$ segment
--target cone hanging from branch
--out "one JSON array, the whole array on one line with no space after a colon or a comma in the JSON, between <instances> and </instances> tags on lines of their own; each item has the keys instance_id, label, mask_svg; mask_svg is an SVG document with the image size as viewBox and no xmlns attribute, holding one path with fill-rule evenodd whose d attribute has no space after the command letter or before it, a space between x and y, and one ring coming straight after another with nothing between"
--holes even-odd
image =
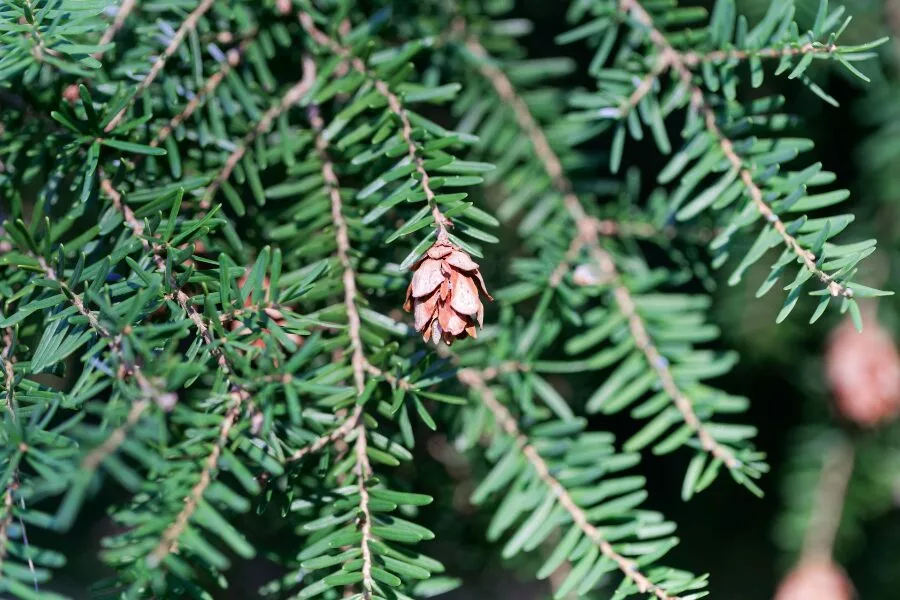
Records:
<instances>
[{"instance_id":1,"label":"cone hanging from branch","mask_svg":"<svg viewBox=\"0 0 900 600\"><path fill-rule=\"evenodd\" d=\"M790 572L780 584L774 600L850 600L854 597L853 586L841 568L830 560L823 558L810 558L804 560Z\"/></svg>"},{"instance_id":2,"label":"cone hanging from branch","mask_svg":"<svg viewBox=\"0 0 900 600\"><path fill-rule=\"evenodd\" d=\"M825 356L827 378L834 395L837 408L843 417L865 427L874 427L896 418L900 412L900 353L891 335L878 321L873 308L864 313L864 326L862 332L857 332L848 319L831 334Z\"/></svg>"},{"instance_id":3,"label":"cone hanging from branch","mask_svg":"<svg viewBox=\"0 0 900 600\"><path fill-rule=\"evenodd\" d=\"M430 340L436 344L443 340L448 346L456 339L461 339L468 336L477 337L476 326L483 326L484 307L480 297L482 293L488 300L494 300L488 293L477 263L465 252L453 244L444 236L439 236L437 241L412 268L414 274L408 288L404 308L408 312L413 312L415 329L422 333L426 342Z\"/></svg>"}]
</instances>

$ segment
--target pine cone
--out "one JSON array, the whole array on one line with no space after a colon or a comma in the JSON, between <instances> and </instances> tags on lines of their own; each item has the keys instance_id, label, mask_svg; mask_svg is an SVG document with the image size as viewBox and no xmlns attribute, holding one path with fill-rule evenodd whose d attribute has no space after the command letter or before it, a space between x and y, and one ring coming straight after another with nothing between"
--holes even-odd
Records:
<instances>
[{"instance_id":1,"label":"pine cone","mask_svg":"<svg viewBox=\"0 0 900 600\"><path fill-rule=\"evenodd\" d=\"M436 345L442 339L448 346L456 339L461 339L467 336L477 337L475 324L483 325L484 308L479 295L479 291L489 299L494 300L488 293L478 265L468 254L445 239L439 239L412 268L414 274L408 288L404 309L408 312L414 312L415 329L422 333L425 341L433 340Z\"/></svg>"},{"instance_id":2,"label":"pine cone","mask_svg":"<svg viewBox=\"0 0 900 600\"><path fill-rule=\"evenodd\" d=\"M834 395L837 408L844 417L860 425L871 427L892 419L900 412L900 354L890 334L877 321L872 313L865 316L863 332L857 332L849 320L837 328L830 337L825 357L827 378Z\"/></svg>"},{"instance_id":3,"label":"pine cone","mask_svg":"<svg viewBox=\"0 0 900 600\"><path fill-rule=\"evenodd\" d=\"M809 559L795 567L781 583L776 593L775 600L851 600L854 594L852 585L840 567L829 560Z\"/></svg>"}]
</instances>

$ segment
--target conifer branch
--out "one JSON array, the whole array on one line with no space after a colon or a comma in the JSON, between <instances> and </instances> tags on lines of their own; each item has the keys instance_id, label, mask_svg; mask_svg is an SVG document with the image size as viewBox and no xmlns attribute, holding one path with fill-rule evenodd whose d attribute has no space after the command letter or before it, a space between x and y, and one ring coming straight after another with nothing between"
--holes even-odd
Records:
<instances>
[{"instance_id":1,"label":"conifer branch","mask_svg":"<svg viewBox=\"0 0 900 600\"><path fill-rule=\"evenodd\" d=\"M331 38L317 27L308 13L300 10L298 17L303 28L317 44L326 48L339 57L347 59L354 70L370 79L373 83L377 92L388 101L389 110L397 117L401 124L401 134L407 145L409 160L416 165L416 171L421 179L421 185L431 211L439 241L448 239L447 227L452 226L451 221L441 212L430 184L430 178L424 166L425 160L418 145L412 138L412 126L407 112L397 95L392 92L389 85L366 67L365 63L360 58L353 56L351 50Z\"/></svg>"},{"instance_id":2,"label":"conifer branch","mask_svg":"<svg viewBox=\"0 0 900 600\"><path fill-rule=\"evenodd\" d=\"M757 210L777 231L788 248L803 261L805 268L822 282L832 296L853 297L852 289L836 281L818 266L818 259L813 252L802 247L797 238L787 231L786 225L764 200L762 191L756 183L750 170L746 167L742 158L735 152L732 141L726 137L717 124L714 111L705 101L702 90L691 82L693 87L692 100L696 107L702 111L707 129L718 140L723 153L734 168L739 170L740 176ZM685 75L690 76L690 71L680 72L683 79Z\"/></svg>"},{"instance_id":3,"label":"conifer branch","mask_svg":"<svg viewBox=\"0 0 900 600\"><path fill-rule=\"evenodd\" d=\"M324 124L317 106L311 105L307 111L309 119L315 133L315 146L318 157L322 164L321 169L326 188L330 201L331 215L335 228L336 249L338 258L343 270L344 303L347 314L352 355L351 361L357 393L361 395L365 387L365 358L361 336L361 322L356 301L357 292L355 271L350 259L351 248L348 227L343 212L343 207L338 180L335 172L334 165L328 153L328 142L323 134Z\"/></svg>"},{"instance_id":4,"label":"conifer branch","mask_svg":"<svg viewBox=\"0 0 900 600\"><path fill-rule=\"evenodd\" d=\"M701 87L694 82L694 75L685 59L684 55L672 46L660 29L656 27L652 18L639 0L620 0L619 9L624 13L631 13L636 21L644 27L649 38L660 54L660 60L670 66L689 92L692 106L702 115L707 131L718 141L721 150L733 168L737 170L751 200L757 210L773 227L778 233L787 247L802 261L806 269L823 283L832 296L852 297L853 293L852 289L836 281L818 266L816 256L809 250L805 249L793 235L787 231L786 225L765 201L761 189L754 179L751 171L734 149L733 141L727 137L718 125L714 109L709 104Z\"/></svg>"},{"instance_id":5,"label":"conifer branch","mask_svg":"<svg viewBox=\"0 0 900 600\"><path fill-rule=\"evenodd\" d=\"M640 570L635 562L618 553L604 537L600 530L590 522L585 512L575 501L566 488L551 472L547 464L525 434L521 432L512 414L496 397L491 389L477 371L470 369L462 369L457 374L459 381L469 387L478 394L484 404L492 413L496 422L508 436L512 438L523 455L545 485L549 488L575 524L597 547L603 555L613 561L624 576L633 582L641 593L649 593L659 600L679 600L679 596L674 596L655 584Z\"/></svg>"},{"instance_id":6,"label":"conifer branch","mask_svg":"<svg viewBox=\"0 0 900 600\"><path fill-rule=\"evenodd\" d=\"M177 544L178 540L186 528L192 516L199 506L205 492L214 479L213 472L217 467L218 461L228 441L229 434L239 418L244 401L249 398L249 394L242 390L231 392L232 401L220 426L218 435L211 451L204 462L199 479L193 487L185 500L185 505L172 523L165 530L161 536L160 541L149 555L151 568L162 563L166 556L177 550Z\"/></svg>"},{"instance_id":7,"label":"conifer branch","mask_svg":"<svg viewBox=\"0 0 900 600\"><path fill-rule=\"evenodd\" d=\"M631 335L650 367L654 370L663 389L672 400L687 425L695 432L703 450L722 461L730 469L741 468L741 463L729 449L717 442L700 420L695 411L693 402L681 389L675 381L667 359L661 355L651 339L644 321L638 313L631 293L621 279L611 255L595 243L589 241L588 246L590 254L601 270L613 283L613 292L617 305L626 318Z\"/></svg>"},{"instance_id":8,"label":"conifer branch","mask_svg":"<svg viewBox=\"0 0 900 600\"><path fill-rule=\"evenodd\" d=\"M174 276L170 274L169 284L172 288L171 295L192 322L218 364L226 375L233 376L234 371L223 351L214 341L210 332L211 325L206 322L201 314L193 304L187 293L177 285ZM109 179L103 178L100 185L102 190L111 198L113 206L121 213L126 224L141 240L143 247L151 256L161 274L166 274L166 260L161 251L161 245L151 242L143 236L144 230L143 225L123 201L121 195L113 186ZM237 383L233 383L234 387L240 387Z\"/></svg>"},{"instance_id":9,"label":"conifer branch","mask_svg":"<svg viewBox=\"0 0 900 600\"><path fill-rule=\"evenodd\" d=\"M216 0L202 0L200 4L193 10L183 22L170 42L163 52L156 60L147 74L138 84L130 100L110 121L104 128L104 132L108 133L112 131L120 124L129 108L134 104L140 94L149 87L165 66L167 62L180 46L187 34L195 29L200 19L213 5Z\"/></svg>"},{"instance_id":10,"label":"conifer branch","mask_svg":"<svg viewBox=\"0 0 900 600\"><path fill-rule=\"evenodd\" d=\"M140 419L152 403L150 399L154 396L155 387L140 370L139 366L130 361L123 352L120 335L115 335L99 322L95 314L87 308L81 299L59 276L43 257L38 256L36 259L46 278L57 283L69 301L81 315L86 318L91 329L107 342L107 346L119 364L117 376L123 378L133 378L141 390L146 396L132 405L124 423L112 431L103 443L92 450L82 459L80 468L85 472L92 473L97 470L106 458L115 453L126 439L127 433ZM8 387L12 379L7 380ZM13 393L8 389L8 394Z\"/></svg>"},{"instance_id":11,"label":"conifer branch","mask_svg":"<svg viewBox=\"0 0 900 600\"><path fill-rule=\"evenodd\" d=\"M365 372L383 378L393 385L406 389L412 388L409 382L397 378L393 375L371 364L365 356L361 336L361 322L356 301L357 292L356 277L350 257L349 232L343 212L339 181L336 175L333 162L328 154L328 140L323 136L324 123L316 105L311 105L307 110L308 117L315 133L315 148L321 164L322 175L330 200L332 220L334 224L338 258L343 268L344 303L348 318L348 326L352 352L351 363L353 370L355 386L359 395L363 393L365 386ZM321 436L308 445L294 452L287 460L293 462L316 452L345 437L360 425L363 411L362 405L357 405L351 415L341 426ZM364 435L364 431L360 430L357 435Z\"/></svg>"},{"instance_id":12,"label":"conifer branch","mask_svg":"<svg viewBox=\"0 0 900 600\"><path fill-rule=\"evenodd\" d=\"M104 33L99 40L98 45L103 46L111 42L124 25L125 21L137 5L137 0L123 0L117 11L113 22ZM98 51L91 56L98 60L103 56L103 51Z\"/></svg>"},{"instance_id":13,"label":"conifer branch","mask_svg":"<svg viewBox=\"0 0 900 600\"><path fill-rule=\"evenodd\" d=\"M736 49L718 50L707 52L698 52L690 51L681 53L684 64L689 67L695 67L707 62L717 63L736 60L741 61L757 58L767 59L780 58L787 56L797 56L809 54L833 54L841 48L833 43L825 45L810 42L798 46L792 45L781 47L776 47L742 50Z\"/></svg>"},{"instance_id":14,"label":"conifer branch","mask_svg":"<svg viewBox=\"0 0 900 600\"><path fill-rule=\"evenodd\" d=\"M637 312L633 298L622 280L612 256L601 247L598 236L598 220L588 215L573 190L573 186L565 174L560 160L551 147L543 131L505 74L487 61L487 52L475 37L470 37L467 44L473 54L482 58L481 71L494 87L499 96L513 109L518 123L530 141L553 185L562 194L565 207L576 224L577 232L567 253L565 262L557 267L551 275L551 285L558 285L567 270L566 266L583 247L587 247L589 254L605 276L612 284L615 301L628 322L629 329L636 345L643 354L648 364L655 372L663 388L671 398L686 424L693 429L705 451L722 460L725 465L732 469L740 467L740 462L731 451L719 444L707 430L697 416L690 398L679 388L672 375L667 360L659 352L651 340L644 322Z\"/></svg>"},{"instance_id":15,"label":"conifer branch","mask_svg":"<svg viewBox=\"0 0 900 600\"><path fill-rule=\"evenodd\" d=\"M253 403L251 395L240 383L234 380L235 371L222 350L214 341L210 332L210 327L191 301L189 296L176 283L174 275L170 275L169 283L175 300L192 322L222 371L226 377L232 401L220 426L217 439L201 470L200 477L185 501L185 505L173 522L162 534L160 541L151 554L152 560L157 564L177 548L177 542L198 507L204 493L214 479L213 474L230 433L239 418L244 403L250 405L251 412L259 414ZM101 188L112 200L114 206L123 214L127 226L136 233L143 232L143 228L122 200L121 195L105 177L101 182ZM161 274L166 272L165 258L160 254L158 246L141 237L144 247L151 255Z\"/></svg>"},{"instance_id":16,"label":"conifer branch","mask_svg":"<svg viewBox=\"0 0 900 600\"><path fill-rule=\"evenodd\" d=\"M282 114L298 103L314 85L316 77L316 66L314 62L309 56L304 56L303 61L303 77L284 94L276 105L269 108L228 157L219 173L208 187L200 203L200 209L207 210L211 205L211 201L222 184L227 181L234 169L246 153L251 143L259 136L269 131L275 120Z\"/></svg>"},{"instance_id":17,"label":"conifer branch","mask_svg":"<svg viewBox=\"0 0 900 600\"><path fill-rule=\"evenodd\" d=\"M58 284L70 302L82 316L86 318L90 327L102 337L108 340L111 348L119 347L119 342L105 326L100 323L96 315L86 307L82 299L63 281L62 281L57 273L49 264L44 257L37 255L33 255L47 279Z\"/></svg>"},{"instance_id":18,"label":"conifer branch","mask_svg":"<svg viewBox=\"0 0 900 600\"><path fill-rule=\"evenodd\" d=\"M344 215L339 183L328 149L328 142L323 133L324 125L317 105L310 105L307 113L315 135L315 149L321 164L322 175L330 201L331 215L335 229L336 251L343 270L344 303L347 314L352 355L351 362L358 399L364 394L367 368L374 369L365 357L361 333L361 322L356 301L357 294L356 275L350 257L351 248L348 226ZM372 541L372 514L369 508L369 494L366 481L372 476L372 469L368 459L366 427L363 418L363 404L359 403L345 425L349 422L355 430L356 476L360 499L359 503L362 559L362 597L367 600L372 597L374 582L372 574L373 560L370 545ZM329 439L341 439L343 434Z\"/></svg>"},{"instance_id":19,"label":"conifer branch","mask_svg":"<svg viewBox=\"0 0 900 600\"><path fill-rule=\"evenodd\" d=\"M226 59L222 64L219 70L208 78L196 95L191 99L180 113L172 118L168 123L159 130L149 145L155 148L166 139L173 131L177 127L192 115L212 94L224 80L227 75L240 64L246 51L255 39L256 31L245 37L237 47L229 50L226 54Z\"/></svg>"},{"instance_id":20,"label":"conifer branch","mask_svg":"<svg viewBox=\"0 0 900 600\"><path fill-rule=\"evenodd\" d=\"M332 220L334 224L338 258L344 269L342 277L344 289L344 303L347 314L352 354L351 361L357 394L361 395L365 387L365 371L376 368L369 364L364 355L360 331L361 323L356 302L357 291L354 270L349 258L350 250L349 233L343 213L339 182L336 175L333 164L328 154L328 143L323 134L324 124L316 105L311 105L307 110L308 117L315 133L315 147L320 161L323 178L330 200ZM310 444L294 452L287 460L293 462L316 452L345 437L361 423L363 406L358 404L351 415L341 426L321 436ZM364 436L364 431L357 432Z\"/></svg>"},{"instance_id":21,"label":"conifer branch","mask_svg":"<svg viewBox=\"0 0 900 600\"><path fill-rule=\"evenodd\" d=\"M416 172L420 175L422 188L431 209L437 232L437 240L444 240L448 239L447 227L451 225L450 220L441 213L430 184L430 178L424 167L424 159L419 153L419 148L412 137L412 127L406 111L402 106L397 96L391 92L388 86L384 81L375 79L375 89L388 100L390 110L401 121L402 127L401 133L408 147L408 153L409 159L416 164ZM360 60L355 62L362 64Z\"/></svg>"},{"instance_id":22,"label":"conifer branch","mask_svg":"<svg viewBox=\"0 0 900 600\"><path fill-rule=\"evenodd\" d=\"M316 105L310 105L306 111L315 135L315 149L321 163L322 176L330 199L331 215L334 224L338 259L344 269L342 279L344 290L344 303L347 316L352 355L351 360L355 387L358 395L362 396L365 386L365 372L370 369L376 369L365 358L361 336L361 322L356 302L357 290L354 270L350 258L350 249L349 232L344 215L339 183L334 169L334 165L328 153L328 142L323 135L324 123ZM343 438L359 426L358 435L364 437L365 433L362 424L363 406L358 404L348 419L338 428L318 438L309 445L293 453L287 460L292 462L314 453Z\"/></svg>"}]
</instances>

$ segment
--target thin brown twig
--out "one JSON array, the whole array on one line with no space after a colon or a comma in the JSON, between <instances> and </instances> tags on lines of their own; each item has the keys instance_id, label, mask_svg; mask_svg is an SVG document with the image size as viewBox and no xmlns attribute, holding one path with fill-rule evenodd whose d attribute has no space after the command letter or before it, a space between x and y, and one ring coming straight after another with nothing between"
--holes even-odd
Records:
<instances>
[{"instance_id":1,"label":"thin brown twig","mask_svg":"<svg viewBox=\"0 0 900 600\"><path fill-rule=\"evenodd\" d=\"M577 257L584 245L584 241L581 236L576 235L572 240L563 258L551 273L549 280L549 287L554 288L559 286L569 271L571 265Z\"/></svg>"},{"instance_id":2,"label":"thin brown twig","mask_svg":"<svg viewBox=\"0 0 900 600\"><path fill-rule=\"evenodd\" d=\"M492 380L502 375L511 373L522 372L527 372L531 370L530 366L518 361L506 361L495 366L488 367L480 370L479 374L482 379L486 381Z\"/></svg>"},{"instance_id":3,"label":"thin brown twig","mask_svg":"<svg viewBox=\"0 0 900 600\"><path fill-rule=\"evenodd\" d=\"M149 87L162 70L167 62L180 46L187 34L195 29L200 19L213 5L216 0L203 0L185 19L168 45L154 63L145 77L139 82L131 99L113 118L104 128L104 133L109 133L120 124L129 108L133 105L141 93Z\"/></svg>"},{"instance_id":4,"label":"thin brown twig","mask_svg":"<svg viewBox=\"0 0 900 600\"><path fill-rule=\"evenodd\" d=\"M807 43L799 46L787 46L780 48L766 48L747 50L730 49L713 51L704 53L694 52L687 52L681 53L684 64L690 67L694 67L706 62L722 62L734 60L743 61L756 57L764 59L779 58L787 56L795 56L809 54L832 54L840 48L834 44L821 45L812 43Z\"/></svg>"},{"instance_id":5,"label":"thin brown twig","mask_svg":"<svg viewBox=\"0 0 900 600\"><path fill-rule=\"evenodd\" d=\"M576 195L558 157L550 145L543 131L505 74L485 59L481 67L483 74L491 83L500 97L513 109L517 121L531 142L535 152L557 191L562 194L565 207L576 224L577 233L566 256L576 255L580 248L587 247L591 257L604 274L613 284L614 299L628 322L630 332L649 365L655 372L663 388L671 398L686 424L695 432L704 450L723 461L730 468L736 468L742 465L730 450L719 444L707 430L695 413L692 401L683 393L675 382L666 360L651 341L645 323L638 313L633 299L628 289L623 283L612 256L600 246L598 235L598 220L588 215ZM474 55L487 59L487 52L475 38L470 37L467 43ZM558 266L551 275L551 284L561 281L566 271L566 267Z\"/></svg>"},{"instance_id":6,"label":"thin brown twig","mask_svg":"<svg viewBox=\"0 0 900 600\"><path fill-rule=\"evenodd\" d=\"M639 82L630 96L620 105L619 112L620 116L624 116L631 110L637 107L640 102L653 88L659 78L669 67L668 61L665 55L661 55L654 66Z\"/></svg>"},{"instance_id":7,"label":"thin brown twig","mask_svg":"<svg viewBox=\"0 0 900 600\"><path fill-rule=\"evenodd\" d=\"M259 136L269 131L275 120L282 114L300 101L314 85L316 74L316 65L310 57L305 56L303 60L303 74L302 79L293 85L281 98L278 104L269 108L262 116L251 131L247 133L243 139L226 160L224 166L208 187L200 203L200 208L205 210L210 207L212 199L222 184L228 180L232 172L246 153L251 143Z\"/></svg>"},{"instance_id":8,"label":"thin brown twig","mask_svg":"<svg viewBox=\"0 0 900 600\"><path fill-rule=\"evenodd\" d=\"M371 599L374 589L374 581L372 573L373 561L371 546L374 539L372 532L372 523L373 517L369 505L369 494L366 481L373 475L367 452L366 428L361 420L356 429L357 433L355 444L356 460L356 471L357 485L360 496L359 506L360 510L359 520L360 522L362 558L362 571L363 599Z\"/></svg>"},{"instance_id":9,"label":"thin brown twig","mask_svg":"<svg viewBox=\"0 0 900 600\"><path fill-rule=\"evenodd\" d=\"M803 247L795 237L787 231L786 225L765 201L762 191L753 178L753 174L735 150L732 142L719 127L714 110L707 101L703 91L694 81L694 75L683 54L673 47L662 32L655 25L652 18L639 0L620 0L619 10L625 13L630 12L638 23L644 26L651 42L656 46L663 60L673 69L690 94L692 106L702 115L706 129L717 139L722 152L733 168L738 170L740 178L758 212L766 219L779 234L785 244L804 264L805 268L822 282L832 296L853 297L852 289L838 282L818 267L817 258L814 253Z\"/></svg>"},{"instance_id":10,"label":"thin brown twig","mask_svg":"<svg viewBox=\"0 0 900 600\"><path fill-rule=\"evenodd\" d=\"M355 384L358 394L362 394L365 387L365 359L361 336L361 321L356 303L357 289L354 269L350 259L351 250L348 227L344 216L339 184L328 150L328 142L323 135L324 123L317 106L311 105L307 112L315 134L315 149L321 163L321 169L326 189L330 199L331 215L335 228L335 236L338 258L343 268L344 303L347 314L352 355L351 359Z\"/></svg>"},{"instance_id":11,"label":"thin brown twig","mask_svg":"<svg viewBox=\"0 0 900 600\"><path fill-rule=\"evenodd\" d=\"M159 130L149 145L155 148L170 135L176 127L190 117L217 88L231 71L239 65L246 51L255 38L256 31L244 38L238 46L229 50L226 54L226 59L219 70L208 78L196 95L186 104L183 110Z\"/></svg>"},{"instance_id":12,"label":"thin brown twig","mask_svg":"<svg viewBox=\"0 0 900 600\"><path fill-rule=\"evenodd\" d=\"M126 439L128 433L139 421L144 412L150 407L152 401L148 398L142 398L132 404L124 423L113 430L103 443L96 447L83 458L79 470L83 472L94 472L107 457L111 456Z\"/></svg>"},{"instance_id":13,"label":"thin brown twig","mask_svg":"<svg viewBox=\"0 0 900 600\"><path fill-rule=\"evenodd\" d=\"M357 423L361 418L363 410L362 405L357 405L350 417L343 422L339 427L319 437L314 441L308 445L294 452L291 456L287 458L287 462L294 462L319 451L335 442L344 438L355 428Z\"/></svg>"},{"instance_id":14,"label":"thin brown twig","mask_svg":"<svg viewBox=\"0 0 900 600\"><path fill-rule=\"evenodd\" d=\"M667 359L662 356L651 340L645 323L638 313L634 300L626 286L622 284L611 255L598 246L590 245L589 250L593 259L605 274L611 275L615 282L613 292L617 303L622 313L626 318L630 332L638 348L644 355L647 362L655 372L664 390L670 397L681 414L684 421L695 433L703 449L714 457L721 460L729 469L737 469L743 465L730 449L718 443L703 424L693 409L693 402L680 388L675 381Z\"/></svg>"},{"instance_id":15,"label":"thin brown twig","mask_svg":"<svg viewBox=\"0 0 900 600\"><path fill-rule=\"evenodd\" d=\"M854 469L855 451L852 443L844 439L839 439L828 451L823 462L819 483L816 489L812 513L806 529L802 552L804 558L831 560L835 539L841 523L848 485Z\"/></svg>"},{"instance_id":16,"label":"thin brown twig","mask_svg":"<svg viewBox=\"0 0 900 600\"><path fill-rule=\"evenodd\" d=\"M127 18L137 5L137 0L123 0L116 13L113 23L107 29L101 37L98 43L99 47L105 45L111 42L122 28ZM97 51L91 56L99 61L105 51Z\"/></svg>"},{"instance_id":17,"label":"thin brown twig","mask_svg":"<svg viewBox=\"0 0 900 600\"><path fill-rule=\"evenodd\" d=\"M477 371L470 369L464 369L457 372L458 379L476 392L493 415L498 425L511 437L542 482L549 488L575 524L596 546L604 556L613 561L624 575L635 584L641 593L649 593L660 600L678 600L678 596L672 596L667 591L653 583L638 567L637 563L619 554L604 537L600 530L590 522L585 512L575 501L564 485L554 477L549 466L530 442L527 436L521 432L512 414L496 397L491 389Z\"/></svg>"},{"instance_id":18,"label":"thin brown twig","mask_svg":"<svg viewBox=\"0 0 900 600\"><path fill-rule=\"evenodd\" d=\"M6 395L5 404L6 409L10 414L12 420L15 424L16 418L16 409L14 395L14 383L15 377L13 359L14 334L12 327L8 327L4 330L3 341L3 348L0 352L0 357L2 357L5 380Z\"/></svg>"},{"instance_id":19,"label":"thin brown twig","mask_svg":"<svg viewBox=\"0 0 900 600\"><path fill-rule=\"evenodd\" d=\"M316 105L311 105L307 111L309 119L315 133L315 149L321 163L321 169L330 200L332 220L334 224L338 258L343 268L344 303L349 325L349 334L352 353L351 362L356 390L360 399L364 393L367 367L375 369L365 357L361 334L361 322L356 302L357 290L355 272L350 257L351 246L348 227L344 215L339 183L328 149L328 142L323 133L324 123ZM373 540L372 531L372 515L369 505L369 494L366 483L372 474L367 452L367 434L363 414L363 405L359 403L347 423L353 424L356 434L355 448L356 454L356 474L359 493L360 522L362 559L362 594L364 599L371 599L374 588L372 552L370 546Z\"/></svg>"},{"instance_id":20,"label":"thin brown twig","mask_svg":"<svg viewBox=\"0 0 900 600\"><path fill-rule=\"evenodd\" d=\"M297 16L303 28L317 44L326 48L336 55L347 60L352 68L372 81L377 92L388 101L389 110L398 118L401 124L401 134L407 146L409 161L416 166L416 171L420 177L421 185L432 214L439 241L448 239L448 227L453 225L440 209L430 183L430 177L424 165L425 161L419 146L412 137L412 125L407 111L396 94L392 92L389 85L369 70L361 59L352 55L351 51L316 27L311 16L302 10Z\"/></svg>"},{"instance_id":21,"label":"thin brown twig","mask_svg":"<svg viewBox=\"0 0 900 600\"><path fill-rule=\"evenodd\" d=\"M398 117L402 124L401 134L408 147L408 157L416 166L416 170L421 178L421 185L431 210L437 232L437 237L439 241L448 239L447 227L451 225L450 221L440 210L434 193L430 185L430 178L424 166L424 159L420 153L419 147L412 137L412 126L407 112L395 94L391 92L387 84L381 80L375 80L375 89L388 100L390 110Z\"/></svg>"}]
</instances>

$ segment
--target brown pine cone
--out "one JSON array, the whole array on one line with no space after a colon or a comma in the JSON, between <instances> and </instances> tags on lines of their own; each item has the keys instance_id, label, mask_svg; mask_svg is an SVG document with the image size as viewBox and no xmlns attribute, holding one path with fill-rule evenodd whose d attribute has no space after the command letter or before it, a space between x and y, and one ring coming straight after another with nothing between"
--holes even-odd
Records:
<instances>
[{"instance_id":1,"label":"brown pine cone","mask_svg":"<svg viewBox=\"0 0 900 600\"><path fill-rule=\"evenodd\" d=\"M827 378L835 398L837 408L844 417L862 426L872 427L895 418L900 410L900 355L890 333L880 326L873 311L865 316L863 332L857 332L848 319L831 334L825 356Z\"/></svg>"},{"instance_id":2,"label":"brown pine cone","mask_svg":"<svg viewBox=\"0 0 900 600\"><path fill-rule=\"evenodd\" d=\"M477 263L465 252L447 240L440 238L412 268L414 275L408 288L404 309L408 312L414 312L415 329L422 333L425 341L433 340L436 345L442 339L448 346L456 339L461 339L467 336L477 337L476 324L483 326L484 307L479 296L479 291L489 299L494 300L488 293Z\"/></svg>"},{"instance_id":3,"label":"brown pine cone","mask_svg":"<svg viewBox=\"0 0 900 600\"><path fill-rule=\"evenodd\" d=\"M776 593L775 600L851 600L854 594L852 584L839 566L827 559L807 559L794 568L781 583Z\"/></svg>"}]
</instances>

